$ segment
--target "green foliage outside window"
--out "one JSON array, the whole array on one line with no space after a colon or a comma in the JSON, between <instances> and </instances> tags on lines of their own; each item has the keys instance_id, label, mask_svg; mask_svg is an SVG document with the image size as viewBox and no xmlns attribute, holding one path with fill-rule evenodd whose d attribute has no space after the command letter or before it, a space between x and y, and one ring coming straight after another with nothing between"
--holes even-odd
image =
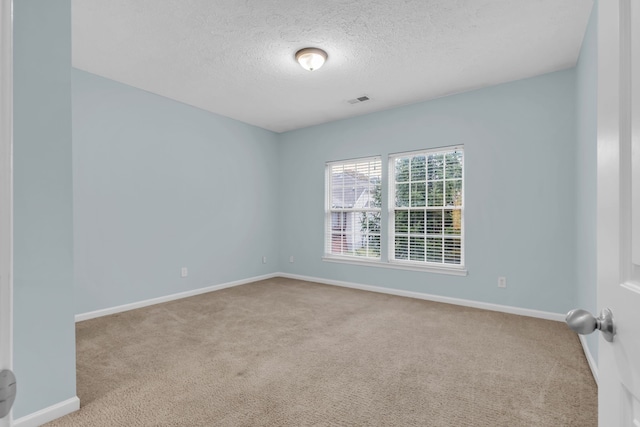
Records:
<instances>
[{"instance_id":1,"label":"green foliage outside window","mask_svg":"<svg viewBox=\"0 0 640 427\"><path fill-rule=\"evenodd\" d=\"M366 244L360 251L366 251L368 246L368 256L380 257L380 244L381 222L381 211L376 212L363 212L361 218L361 231L365 234ZM380 177L375 177L371 179L370 203L370 207L381 208L382 204L382 187ZM367 255L366 253L362 253L363 256Z\"/></svg>"},{"instance_id":2,"label":"green foliage outside window","mask_svg":"<svg viewBox=\"0 0 640 427\"><path fill-rule=\"evenodd\" d=\"M462 177L463 158L460 150L445 153L423 154L397 158L394 163L395 183L394 209L395 247L395 259L402 260L459 264L461 260L461 243L460 239L461 233Z\"/></svg>"}]
</instances>

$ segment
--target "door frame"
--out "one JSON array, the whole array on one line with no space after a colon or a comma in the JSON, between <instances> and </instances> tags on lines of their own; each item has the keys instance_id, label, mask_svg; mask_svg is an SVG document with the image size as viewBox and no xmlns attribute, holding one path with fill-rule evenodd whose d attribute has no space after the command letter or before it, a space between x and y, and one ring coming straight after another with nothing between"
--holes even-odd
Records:
<instances>
[{"instance_id":1,"label":"door frame","mask_svg":"<svg viewBox=\"0 0 640 427\"><path fill-rule=\"evenodd\" d=\"M0 0L0 369L13 369L13 0ZM12 413L0 421L0 427L9 427L12 423Z\"/></svg>"}]
</instances>

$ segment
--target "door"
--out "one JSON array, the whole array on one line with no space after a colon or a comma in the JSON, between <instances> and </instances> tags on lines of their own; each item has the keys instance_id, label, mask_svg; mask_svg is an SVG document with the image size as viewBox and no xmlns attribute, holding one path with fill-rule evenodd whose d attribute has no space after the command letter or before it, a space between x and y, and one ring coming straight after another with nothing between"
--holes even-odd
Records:
<instances>
[{"instance_id":1,"label":"door","mask_svg":"<svg viewBox=\"0 0 640 427\"><path fill-rule=\"evenodd\" d=\"M12 369L12 262L12 213L13 209L12 200L12 133L13 123L12 70L13 66L12 53L12 0L0 0L0 372L0 377L7 377L2 375L4 369ZM0 378L0 400L5 400L6 385ZM0 420L0 427L6 427L11 425L10 414ZM0 407L6 402L0 402Z\"/></svg>"},{"instance_id":2,"label":"door","mask_svg":"<svg viewBox=\"0 0 640 427\"><path fill-rule=\"evenodd\" d=\"M606 341L601 333L599 340L599 386L598 390L599 412L599 426L640 426L640 0L600 0L598 4L598 91L597 202L597 260L598 304L600 309L610 308L613 315L616 332L612 342Z\"/></svg>"}]
</instances>

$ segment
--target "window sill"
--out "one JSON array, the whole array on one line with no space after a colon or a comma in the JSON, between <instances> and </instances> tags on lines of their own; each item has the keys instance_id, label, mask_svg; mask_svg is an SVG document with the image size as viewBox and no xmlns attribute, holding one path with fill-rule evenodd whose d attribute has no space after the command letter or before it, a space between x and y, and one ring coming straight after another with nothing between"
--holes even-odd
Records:
<instances>
[{"instance_id":1,"label":"window sill","mask_svg":"<svg viewBox=\"0 0 640 427\"><path fill-rule=\"evenodd\" d=\"M355 265L376 267L394 269L416 271L433 273L460 276L467 276L468 272L464 267L444 267L428 265L429 266L409 263L383 261L379 260L375 260L356 259L339 257L323 256L322 260L326 262L330 262Z\"/></svg>"}]
</instances>

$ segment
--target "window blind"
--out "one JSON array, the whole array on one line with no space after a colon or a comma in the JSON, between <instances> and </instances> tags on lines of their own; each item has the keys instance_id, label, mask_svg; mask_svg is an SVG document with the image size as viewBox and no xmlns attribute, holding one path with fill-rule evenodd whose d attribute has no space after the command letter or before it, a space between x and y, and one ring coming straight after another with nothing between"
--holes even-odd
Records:
<instances>
[{"instance_id":1,"label":"window blind","mask_svg":"<svg viewBox=\"0 0 640 427\"><path fill-rule=\"evenodd\" d=\"M390 243L389 260L408 263L464 265L464 189L463 146L457 146L440 149L390 155L390 185L391 203L389 219L390 227Z\"/></svg>"},{"instance_id":2,"label":"window blind","mask_svg":"<svg viewBox=\"0 0 640 427\"><path fill-rule=\"evenodd\" d=\"M382 179L381 170L381 157L368 158L326 163L327 180L326 184L325 255L341 257L361 257L380 260L381 200Z\"/></svg>"}]
</instances>

